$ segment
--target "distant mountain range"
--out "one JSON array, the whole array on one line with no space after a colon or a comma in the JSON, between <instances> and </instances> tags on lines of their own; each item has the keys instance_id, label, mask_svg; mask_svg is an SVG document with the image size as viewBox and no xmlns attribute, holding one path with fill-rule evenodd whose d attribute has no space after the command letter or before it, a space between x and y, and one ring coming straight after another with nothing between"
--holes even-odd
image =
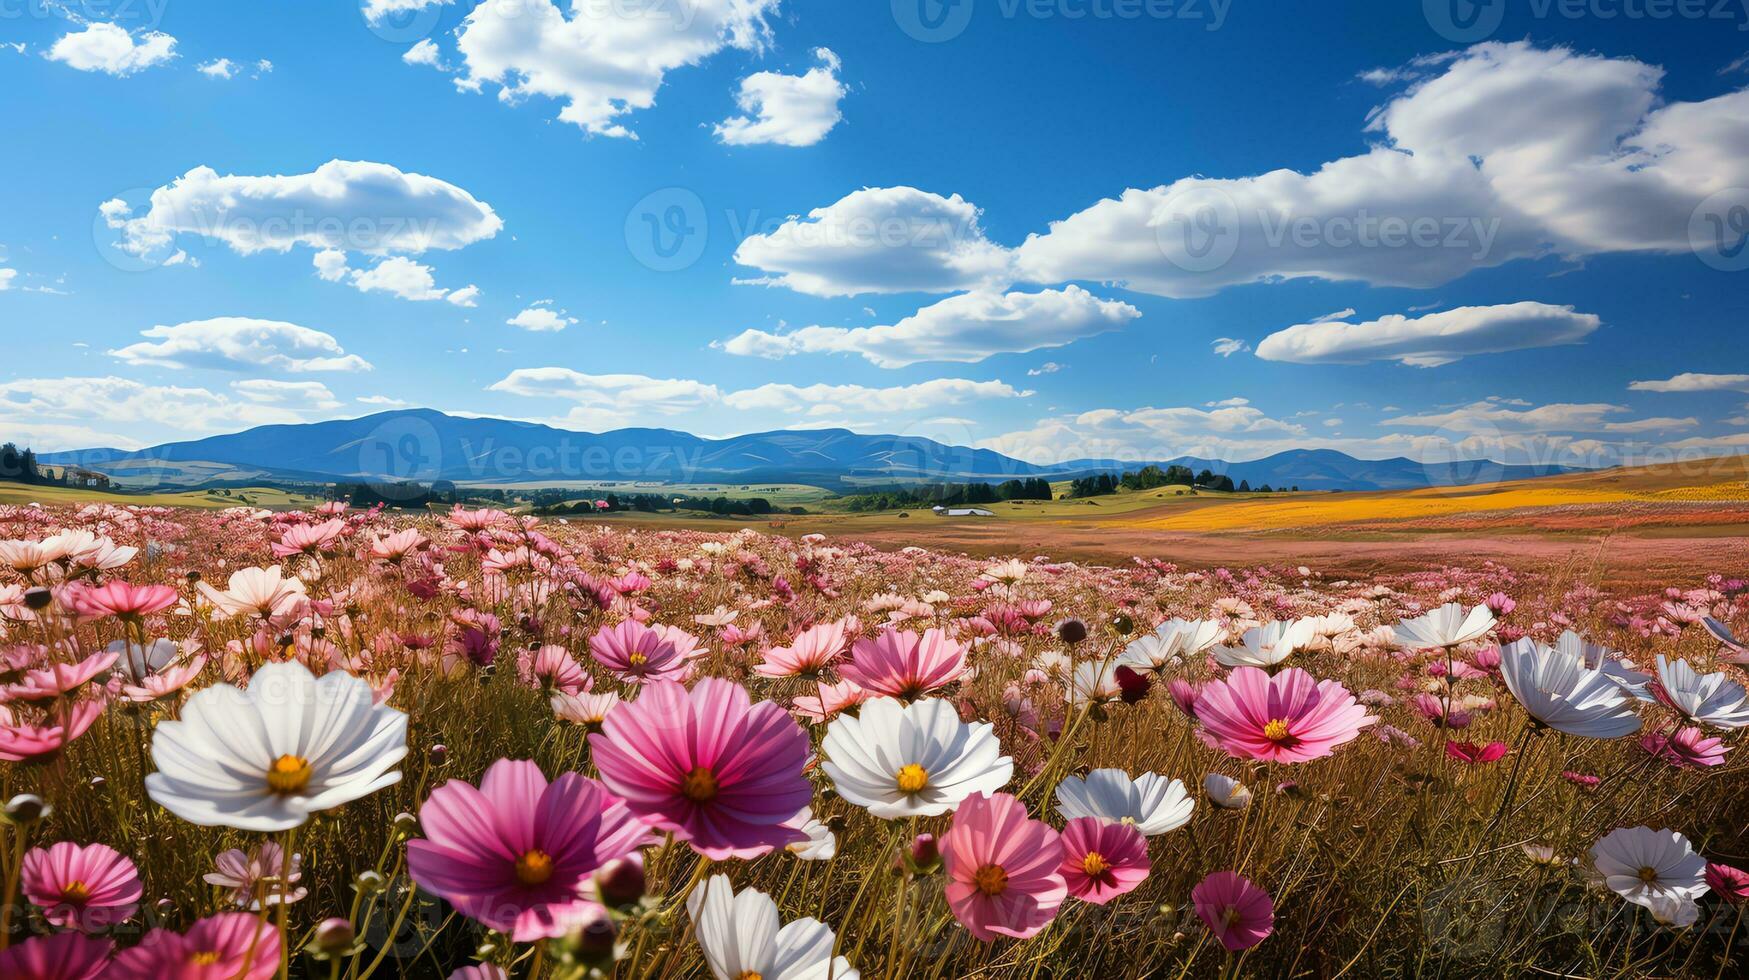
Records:
<instances>
[{"instance_id":1,"label":"distant mountain range","mask_svg":"<svg viewBox=\"0 0 1749 980\"><path fill-rule=\"evenodd\" d=\"M781 430L713 440L668 429L633 428L583 434L529 422L449 415L433 410L411 408L347 420L256 427L245 431L131 451L102 448L42 455L42 462L97 470L127 484L211 485L266 481L409 480L485 484L532 484L574 482L736 483L806 483L836 489L921 481L992 481L1035 476L1059 479L1157 465L1183 464L1199 472L1204 469L1252 484L1335 490L1399 489L1517 479L1569 471L1565 468L1504 465L1481 459L1430 465L1405 458L1362 460L1334 450L1293 450L1241 463L1186 456L1163 460L1076 460L1048 466L1024 462L987 449L948 445L917 436L863 435L840 429Z\"/></svg>"}]
</instances>

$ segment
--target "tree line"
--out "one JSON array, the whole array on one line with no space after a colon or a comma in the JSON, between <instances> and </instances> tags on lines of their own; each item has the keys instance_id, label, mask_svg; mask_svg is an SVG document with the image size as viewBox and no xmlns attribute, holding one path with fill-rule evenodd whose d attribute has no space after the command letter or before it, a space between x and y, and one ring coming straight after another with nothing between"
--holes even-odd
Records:
<instances>
[{"instance_id":1,"label":"tree line","mask_svg":"<svg viewBox=\"0 0 1749 980\"><path fill-rule=\"evenodd\" d=\"M912 486L898 485L865 492L844 498L844 508L852 512L867 512L935 506L952 507L995 503L1011 500L1049 500L1054 497L1050 482L1041 478L1009 479L998 484L976 482L925 484Z\"/></svg>"},{"instance_id":2,"label":"tree line","mask_svg":"<svg viewBox=\"0 0 1749 980\"><path fill-rule=\"evenodd\" d=\"M1243 479L1236 486L1230 477L1224 474L1217 474L1206 468L1199 472L1193 472L1190 467L1180 464L1171 464L1164 468L1151 464L1137 471L1118 474L1106 473L1081 478L1071 481L1068 498L1082 498L1114 494L1120 491L1137 492L1168 486L1184 486L1221 492L1255 492L1266 493L1287 491L1287 487L1276 489L1266 483L1254 489ZM1297 485L1290 488L1295 491L1299 489Z\"/></svg>"}]
</instances>

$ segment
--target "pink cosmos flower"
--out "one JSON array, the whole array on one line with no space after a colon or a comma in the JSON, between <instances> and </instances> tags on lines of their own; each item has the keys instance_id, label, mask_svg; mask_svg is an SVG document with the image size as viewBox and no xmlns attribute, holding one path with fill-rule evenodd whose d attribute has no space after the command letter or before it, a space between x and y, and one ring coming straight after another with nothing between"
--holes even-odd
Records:
<instances>
[{"instance_id":1,"label":"pink cosmos flower","mask_svg":"<svg viewBox=\"0 0 1749 980\"><path fill-rule=\"evenodd\" d=\"M1052 921L1069 891L1061 870L1064 848L1057 832L1041 821L1029 819L1024 805L1009 793L979 794L966 798L955 813L951 830L940 841L946 876L945 894L955 917L975 937L988 943L1001 936L1025 939L1036 934Z\"/></svg>"},{"instance_id":2,"label":"pink cosmos flower","mask_svg":"<svg viewBox=\"0 0 1749 980\"><path fill-rule=\"evenodd\" d=\"M449 974L446 980L508 980L508 976L501 967L494 964L484 963L459 968Z\"/></svg>"},{"instance_id":3,"label":"pink cosmos flower","mask_svg":"<svg viewBox=\"0 0 1749 980\"><path fill-rule=\"evenodd\" d=\"M265 841L247 853L235 848L221 852L213 859L216 871L203 874L204 882L230 890L229 899L235 906L257 912L264 905L290 904L307 896L307 890L299 886L301 875L301 855L294 853L287 867L283 850L277 842Z\"/></svg>"},{"instance_id":4,"label":"pink cosmos flower","mask_svg":"<svg viewBox=\"0 0 1749 980\"><path fill-rule=\"evenodd\" d=\"M1712 891L1730 904L1741 904L1749 900L1749 873L1729 865L1708 862L1704 874L1704 880Z\"/></svg>"},{"instance_id":5,"label":"pink cosmos flower","mask_svg":"<svg viewBox=\"0 0 1749 980\"><path fill-rule=\"evenodd\" d=\"M789 646L773 648L764 652L763 662L754 667L755 672L766 677L815 676L844 650L846 643L845 623L841 620L812 627L797 635Z\"/></svg>"},{"instance_id":6,"label":"pink cosmos flower","mask_svg":"<svg viewBox=\"0 0 1749 980\"><path fill-rule=\"evenodd\" d=\"M74 692L113 665L119 657L119 652L105 652L92 655L75 664L53 663L43 668L27 671L18 682L0 687L0 700L34 702L52 700Z\"/></svg>"},{"instance_id":7,"label":"pink cosmos flower","mask_svg":"<svg viewBox=\"0 0 1749 980\"><path fill-rule=\"evenodd\" d=\"M1273 902L1267 892L1231 871L1221 871L1209 875L1193 889L1191 897L1197 914L1227 950L1236 951L1251 948L1269 936L1273 930L1274 918Z\"/></svg>"},{"instance_id":8,"label":"pink cosmos flower","mask_svg":"<svg viewBox=\"0 0 1749 980\"><path fill-rule=\"evenodd\" d=\"M182 935L164 927L151 930L138 945L119 953L103 975L108 980L267 980L279 970L280 938L274 925L248 913L222 913L197 921Z\"/></svg>"},{"instance_id":9,"label":"pink cosmos flower","mask_svg":"<svg viewBox=\"0 0 1749 980\"><path fill-rule=\"evenodd\" d=\"M1133 824L1106 821L1098 817L1088 816L1070 820L1061 834L1063 860L1058 870L1065 880L1069 894L1080 900L1101 905L1136 888L1148 875L1150 868L1146 839Z\"/></svg>"},{"instance_id":10,"label":"pink cosmos flower","mask_svg":"<svg viewBox=\"0 0 1749 980\"><path fill-rule=\"evenodd\" d=\"M31 938L0 953L0 976L12 980L96 980L104 975L113 941L87 937L75 931Z\"/></svg>"},{"instance_id":11,"label":"pink cosmos flower","mask_svg":"<svg viewBox=\"0 0 1749 980\"><path fill-rule=\"evenodd\" d=\"M579 695L590 690L593 682L589 676L564 647L556 644L544 644L523 660L521 673L526 684L550 692L557 692L572 696Z\"/></svg>"},{"instance_id":12,"label":"pink cosmos flower","mask_svg":"<svg viewBox=\"0 0 1749 980\"><path fill-rule=\"evenodd\" d=\"M821 724L828 721L839 712L870 699L873 695L853 682L846 680L833 684L815 682L815 695L798 696L792 700L792 708L795 714L812 723Z\"/></svg>"},{"instance_id":13,"label":"pink cosmos flower","mask_svg":"<svg viewBox=\"0 0 1749 980\"><path fill-rule=\"evenodd\" d=\"M615 709L603 720L603 731L588 738L602 781L648 824L689 842L695 850L716 861L729 857L752 857L807 838L799 831L783 825L812 799L812 788L802 772L809 754L809 740L803 729L776 704L765 700L753 706L743 687L719 678L704 678L690 692L676 682L656 681L647 685L638 699Z\"/></svg>"},{"instance_id":14,"label":"pink cosmos flower","mask_svg":"<svg viewBox=\"0 0 1749 980\"><path fill-rule=\"evenodd\" d=\"M105 844L80 845L62 840L46 848L35 848L24 855L21 877L23 892L30 902L44 910L44 918L55 926L96 933L127 919L136 911L143 890L135 863Z\"/></svg>"},{"instance_id":15,"label":"pink cosmos flower","mask_svg":"<svg viewBox=\"0 0 1749 980\"><path fill-rule=\"evenodd\" d=\"M1601 782L1600 777L1593 775L1576 771L1566 770L1561 773L1562 778L1584 790L1595 790Z\"/></svg>"},{"instance_id":16,"label":"pink cosmos flower","mask_svg":"<svg viewBox=\"0 0 1749 980\"><path fill-rule=\"evenodd\" d=\"M679 647L662 631L628 618L614 627L604 626L591 637L589 644L593 658L622 681L638 684L656 680L679 680L685 675L689 664Z\"/></svg>"},{"instance_id":17,"label":"pink cosmos flower","mask_svg":"<svg viewBox=\"0 0 1749 980\"><path fill-rule=\"evenodd\" d=\"M1698 727L1689 726L1681 728L1671 734L1647 733L1638 741L1643 750L1678 768L1703 768L1722 765L1725 755L1730 749L1717 737L1710 738Z\"/></svg>"},{"instance_id":18,"label":"pink cosmos flower","mask_svg":"<svg viewBox=\"0 0 1749 980\"><path fill-rule=\"evenodd\" d=\"M550 783L532 761L500 759L487 770L478 788L460 780L451 780L431 792L418 814L427 838L408 843L408 868L418 885L449 900L462 913L523 943L558 936L595 914L588 889L593 873L609 861L626 856L658 839L597 781L569 771Z\"/></svg>"},{"instance_id":19,"label":"pink cosmos flower","mask_svg":"<svg viewBox=\"0 0 1749 980\"><path fill-rule=\"evenodd\" d=\"M149 585L137 586L119 581L113 581L95 588L68 589L62 599L77 615L93 618L111 616L126 619L139 619L175 605L179 596L173 588L163 585Z\"/></svg>"},{"instance_id":20,"label":"pink cosmos flower","mask_svg":"<svg viewBox=\"0 0 1749 980\"><path fill-rule=\"evenodd\" d=\"M851 661L839 667L839 675L877 696L891 696L910 701L951 684L966 672L966 649L938 628L930 628L920 637L913 631L884 630L872 638L859 639L854 643Z\"/></svg>"},{"instance_id":21,"label":"pink cosmos flower","mask_svg":"<svg viewBox=\"0 0 1749 980\"><path fill-rule=\"evenodd\" d=\"M105 704L99 700L86 700L59 708L50 714L45 725L20 724L12 722L9 718L0 718L5 723L0 723L0 761L19 761L42 758L53 754L88 730L104 710Z\"/></svg>"},{"instance_id":22,"label":"pink cosmos flower","mask_svg":"<svg viewBox=\"0 0 1749 980\"><path fill-rule=\"evenodd\" d=\"M1342 684L1332 680L1318 681L1301 668L1288 668L1273 676L1255 667L1243 666L1234 669L1225 679L1209 682L1199 694L1195 711L1212 743L1237 758L1265 761L1300 762L1330 755L1336 747L1354 739L1362 729L1377 722Z\"/></svg>"},{"instance_id":23,"label":"pink cosmos flower","mask_svg":"<svg viewBox=\"0 0 1749 980\"><path fill-rule=\"evenodd\" d=\"M277 557L283 558L301 554L311 555L332 550L333 546L346 531L346 523L338 519L331 519L319 525L298 525L285 529L280 540L271 546L272 553Z\"/></svg>"},{"instance_id":24,"label":"pink cosmos flower","mask_svg":"<svg viewBox=\"0 0 1749 980\"><path fill-rule=\"evenodd\" d=\"M1480 746L1470 742L1460 742L1448 740L1445 747L1447 756L1472 765L1491 763L1497 761L1507 753L1509 748L1506 743L1497 741Z\"/></svg>"}]
</instances>

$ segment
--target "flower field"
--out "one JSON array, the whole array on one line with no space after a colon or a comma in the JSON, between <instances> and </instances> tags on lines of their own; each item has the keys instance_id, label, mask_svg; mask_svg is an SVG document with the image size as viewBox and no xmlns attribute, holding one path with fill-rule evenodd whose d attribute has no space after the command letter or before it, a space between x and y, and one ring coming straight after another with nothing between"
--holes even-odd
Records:
<instances>
[{"instance_id":1,"label":"flower field","mask_svg":"<svg viewBox=\"0 0 1749 980\"><path fill-rule=\"evenodd\" d=\"M330 506L293 511L0 506L0 978L535 977L701 978L1239 976L1741 976L1749 959L1749 780L1744 779L1749 582L1709 567L1651 593L1611 593L1566 573L1485 563L1345 582L1296 565L1190 571L1143 556L1116 567L875 548L849 541L568 524L479 509L417 519Z\"/></svg>"}]
</instances>

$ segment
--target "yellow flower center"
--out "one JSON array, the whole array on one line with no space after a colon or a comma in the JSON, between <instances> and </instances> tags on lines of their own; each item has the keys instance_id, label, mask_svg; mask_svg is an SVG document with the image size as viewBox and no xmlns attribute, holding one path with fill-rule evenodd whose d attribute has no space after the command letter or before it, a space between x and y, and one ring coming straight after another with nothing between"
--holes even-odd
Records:
<instances>
[{"instance_id":1,"label":"yellow flower center","mask_svg":"<svg viewBox=\"0 0 1749 980\"><path fill-rule=\"evenodd\" d=\"M902 766L896 776L897 788L903 793L914 794L922 791L928 784L928 773L922 766L913 763Z\"/></svg>"},{"instance_id":2,"label":"yellow flower center","mask_svg":"<svg viewBox=\"0 0 1749 980\"><path fill-rule=\"evenodd\" d=\"M994 897L1001 894L1008 888L1008 876L1003 868L993 864L980 867L973 873L973 884L985 895Z\"/></svg>"},{"instance_id":3,"label":"yellow flower center","mask_svg":"<svg viewBox=\"0 0 1749 980\"><path fill-rule=\"evenodd\" d=\"M736 980L763 980L762 974L756 971L748 970L741 973L737 976Z\"/></svg>"},{"instance_id":4,"label":"yellow flower center","mask_svg":"<svg viewBox=\"0 0 1749 980\"><path fill-rule=\"evenodd\" d=\"M1109 870L1110 866L1102 854L1095 852L1088 852L1081 861L1082 870L1089 876L1097 876Z\"/></svg>"},{"instance_id":5,"label":"yellow flower center","mask_svg":"<svg viewBox=\"0 0 1749 980\"><path fill-rule=\"evenodd\" d=\"M1266 739L1279 743L1291 738L1287 722L1281 719L1275 719L1267 722L1263 729L1263 734Z\"/></svg>"},{"instance_id":6,"label":"yellow flower center","mask_svg":"<svg viewBox=\"0 0 1749 980\"><path fill-rule=\"evenodd\" d=\"M1639 869L1638 876L1640 880L1646 883L1652 883L1658 880L1659 875L1656 868L1650 866L1646 866Z\"/></svg>"},{"instance_id":7,"label":"yellow flower center","mask_svg":"<svg viewBox=\"0 0 1749 980\"><path fill-rule=\"evenodd\" d=\"M189 956L189 963L192 965L211 965L218 962L220 958L220 953L216 951L197 951Z\"/></svg>"},{"instance_id":8,"label":"yellow flower center","mask_svg":"<svg viewBox=\"0 0 1749 980\"><path fill-rule=\"evenodd\" d=\"M305 758L287 754L281 756L274 761L265 775L269 788L276 793L289 794L300 792L308 785L312 774L312 767Z\"/></svg>"},{"instance_id":9,"label":"yellow flower center","mask_svg":"<svg viewBox=\"0 0 1749 980\"><path fill-rule=\"evenodd\" d=\"M1226 910L1222 918L1226 926L1230 928L1238 924L1242 920L1242 915L1239 909L1235 906L1229 906Z\"/></svg>"},{"instance_id":10,"label":"yellow flower center","mask_svg":"<svg viewBox=\"0 0 1749 980\"><path fill-rule=\"evenodd\" d=\"M525 886L538 886L549 880L553 873L553 860L550 855L540 849L532 849L520 856L515 863L515 874L518 881Z\"/></svg>"},{"instance_id":11,"label":"yellow flower center","mask_svg":"<svg viewBox=\"0 0 1749 980\"><path fill-rule=\"evenodd\" d=\"M83 902L89 899L91 895L91 888L84 882L77 879L66 884L62 889L62 897L69 902Z\"/></svg>"},{"instance_id":12,"label":"yellow flower center","mask_svg":"<svg viewBox=\"0 0 1749 980\"><path fill-rule=\"evenodd\" d=\"M633 667L640 667L645 665L648 659L646 655L642 653L637 653L633 652L628 657L628 664Z\"/></svg>"},{"instance_id":13,"label":"yellow flower center","mask_svg":"<svg viewBox=\"0 0 1749 980\"><path fill-rule=\"evenodd\" d=\"M707 767L699 766L688 772L683 779L681 785L681 794L695 803L708 803L717 796L719 788L717 780L712 772Z\"/></svg>"}]
</instances>

